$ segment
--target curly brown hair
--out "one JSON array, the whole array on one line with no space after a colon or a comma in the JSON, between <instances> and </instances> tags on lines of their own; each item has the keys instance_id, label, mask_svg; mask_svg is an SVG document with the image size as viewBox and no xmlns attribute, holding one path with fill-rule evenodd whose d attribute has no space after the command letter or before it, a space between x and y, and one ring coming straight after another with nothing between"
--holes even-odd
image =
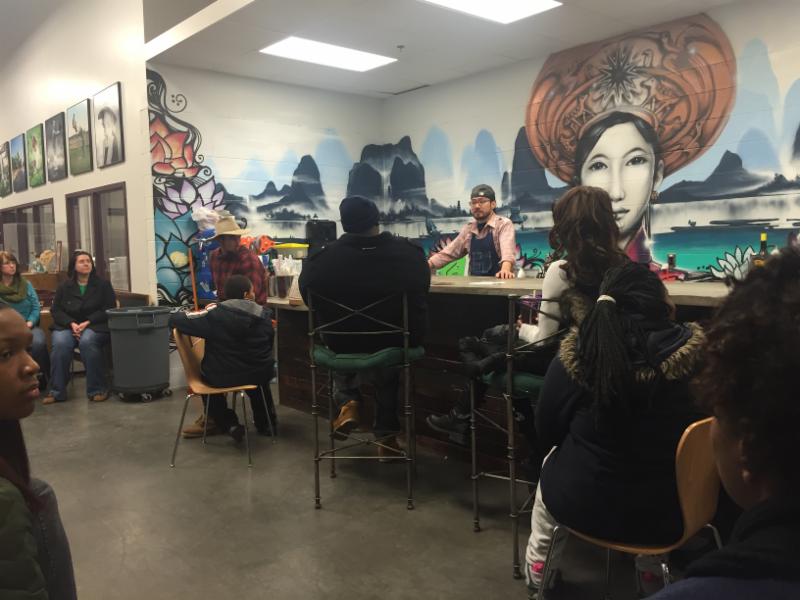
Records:
<instances>
[{"instance_id":1,"label":"curly brown hair","mask_svg":"<svg viewBox=\"0 0 800 600\"><path fill-rule=\"evenodd\" d=\"M606 271L610 268L624 263L628 258L619 247L620 232L613 212L611 199L608 193L600 188L588 186L577 186L570 189L555 202L552 208L553 226L549 234L549 242L554 251L550 260L557 260L566 256L568 261L564 268L571 283L581 290L592 290L594 296Z\"/></svg>"},{"instance_id":2,"label":"curly brown hair","mask_svg":"<svg viewBox=\"0 0 800 600\"><path fill-rule=\"evenodd\" d=\"M723 424L743 441L743 452L753 472L770 478L774 484L795 493L800 492L800 471L797 467L800 450L797 441L797 432L800 421L800 399L797 392L796 378L800 372L800 250L785 247L778 256L769 258L764 267L751 270L743 282L737 283L716 314L707 333L704 357L707 362L695 382L696 394L704 408L714 413Z\"/></svg>"}]
</instances>

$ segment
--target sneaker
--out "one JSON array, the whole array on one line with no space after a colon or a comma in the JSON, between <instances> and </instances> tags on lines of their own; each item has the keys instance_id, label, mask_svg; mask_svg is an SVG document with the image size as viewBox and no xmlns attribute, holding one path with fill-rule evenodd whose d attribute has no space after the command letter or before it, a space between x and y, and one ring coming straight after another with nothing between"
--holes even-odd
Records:
<instances>
[{"instance_id":1,"label":"sneaker","mask_svg":"<svg viewBox=\"0 0 800 600\"><path fill-rule=\"evenodd\" d=\"M195 421L194 423L185 428L182 432L182 437L189 439L202 437L204 428L204 416L201 414ZM212 418L209 417L206 433L207 436L211 435L215 435L219 433L218 429Z\"/></svg>"},{"instance_id":2,"label":"sneaker","mask_svg":"<svg viewBox=\"0 0 800 600\"><path fill-rule=\"evenodd\" d=\"M635 561L637 588L637 593L639 598L644 598L652 595L658 592L664 587L664 577L662 567L662 562L668 560L668 556L662 555L657 555L649 556L640 554L635 557Z\"/></svg>"},{"instance_id":3,"label":"sneaker","mask_svg":"<svg viewBox=\"0 0 800 600\"><path fill-rule=\"evenodd\" d=\"M541 585L544 568L544 561L537 561L531 564L526 563L524 570L525 579L527 587L529 600L536 600Z\"/></svg>"},{"instance_id":4,"label":"sneaker","mask_svg":"<svg viewBox=\"0 0 800 600\"><path fill-rule=\"evenodd\" d=\"M337 417L333 423L333 437L338 440L345 440L350 433L357 428L360 422L358 402L354 400L348 400L341 408Z\"/></svg>"},{"instance_id":5,"label":"sneaker","mask_svg":"<svg viewBox=\"0 0 800 600\"><path fill-rule=\"evenodd\" d=\"M228 431L228 434L233 438L236 443L240 443L244 440L245 430L244 425L238 424L237 425L231 426Z\"/></svg>"},{"instance_id":6,"label":"sneaker","mask_svg":"<svg viewBox=\"0 0 800 600\"><path fill-rule=\"evenodd\" d=\"M430 428L440 433L446 434L451 441L463 445L467 445L467 436L469 428L469 414L459 414L455 408L445 415L430 415L426 418L426 422Z\"/></svg>"}]
</instances>

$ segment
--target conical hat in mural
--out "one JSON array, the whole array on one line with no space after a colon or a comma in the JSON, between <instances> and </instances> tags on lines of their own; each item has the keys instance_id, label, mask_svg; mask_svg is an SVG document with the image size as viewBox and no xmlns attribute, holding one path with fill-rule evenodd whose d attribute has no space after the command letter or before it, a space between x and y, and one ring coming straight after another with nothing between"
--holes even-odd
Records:
<instances>
[{"instance_id":1,"label":"conical hat in mural","mask_svg":"<svg viewBox=\"0 0 800 600\"><path fill-rule=\"evenodd\" d=\"M565 182L572 183L576 174L575 155L578 142L589 127L613 112L632 112L653 127L660 143L665 175L669 175L701 155L718 137L727 121L735 99L736 61L727 36L713 20L705 15L696 15L611 39L552 54L547 60L535 81L526 117L526 130L531 149L541 164Z\"/></svg>"}]
</instances>

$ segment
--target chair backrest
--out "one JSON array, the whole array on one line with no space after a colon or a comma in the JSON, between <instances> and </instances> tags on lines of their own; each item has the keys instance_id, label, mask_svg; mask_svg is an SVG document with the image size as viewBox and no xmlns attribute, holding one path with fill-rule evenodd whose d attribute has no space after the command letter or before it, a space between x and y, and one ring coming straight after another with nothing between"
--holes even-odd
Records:
<instances>
[{"instance_id":1,"label":"chair backrest","mask_svg":"<svg viewBox=\"0 0 800 600\"><path fill-rule=\"evenodd\" d=\"M202 383L201 370L201 362L204 351L204 340L200 339L198 342L193 344L193 338L181 333L176 329L173 332L176 345L183 367L188 386L193 388Z\"/></svg>"},{"instance_id":2,"label":"chair backrest","mask_svg":"<svg viewBox=\"0 0 800 600\"><path fill-rule=\"evenodd\" d=\"M720 482L713 454L711 436L711 417L688 425L683 434L676 450L676 477L678 494L684 521L684 531L683 540L688 539L710 522L716 512Z\"/></svg>"},{"instance_id":3,"label":"chair backrest","mask_svg":"<svg viewBox=\"0 0 800 600\"><path fill-rule=\"evenodd\" d=\"M309 289L308 294L309 322L309 333L311 340L339 347L363 346L363 350L339 350L337 351L372 352L380 348L391 346L404 346L409 338L408 298L404 292L394 293L370 300L368 304L361 306L352 306Z\"/></svg>"}]
</instances>

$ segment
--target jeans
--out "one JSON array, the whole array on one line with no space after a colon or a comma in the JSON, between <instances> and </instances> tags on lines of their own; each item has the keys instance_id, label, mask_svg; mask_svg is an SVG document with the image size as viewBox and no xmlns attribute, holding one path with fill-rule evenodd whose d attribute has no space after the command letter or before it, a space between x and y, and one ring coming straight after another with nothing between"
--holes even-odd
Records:
<instances>
[{"instance_id":1,"label":"jeans","mask_svg":"<svg viewBox=\"0 0 800 600\"><path fill-rule=\"evenodd\" d=\"M74 337L71 330L58 330L52 332L51 373L50 384L50 392L57 401L63 401L67 399L67 386L74 348L78 347L86 370L86 390L88 396L107 393L105 346L109 343L110 337L109 333L95 331L87 327L82 333L79 341Z\"/></svg>"},{"instance_id":2,"label":"jeans","mask_svg":"<svg viewBox=\"0 0 800 600\"><path fill-rule=\"evenodd\" d=\"M397 368L385 368L355 373L341 373L337 372L333 373L334 391L334 402L339 411L349 400L362 401L359 387L361 383L368 383L373 386L375 393L375 421L373 429L376 437L382 437L389 434L399 432L401 428L397 413L398 397L401 370Z\"/></svg>"},{"instance_id":3,"label":"jeans","mask_svg":"<svg viewBox=\"0 0 800 600\"><path fill-rule=\"evenodd\" d=\"M49 358L46 341L46 336L43 330L38 327L33 327L31 331L33 335L32 343L29 352L33 359L36 361L40 368L41 373L46 375L49 371Z\"/></svg>"}]
</instances>

